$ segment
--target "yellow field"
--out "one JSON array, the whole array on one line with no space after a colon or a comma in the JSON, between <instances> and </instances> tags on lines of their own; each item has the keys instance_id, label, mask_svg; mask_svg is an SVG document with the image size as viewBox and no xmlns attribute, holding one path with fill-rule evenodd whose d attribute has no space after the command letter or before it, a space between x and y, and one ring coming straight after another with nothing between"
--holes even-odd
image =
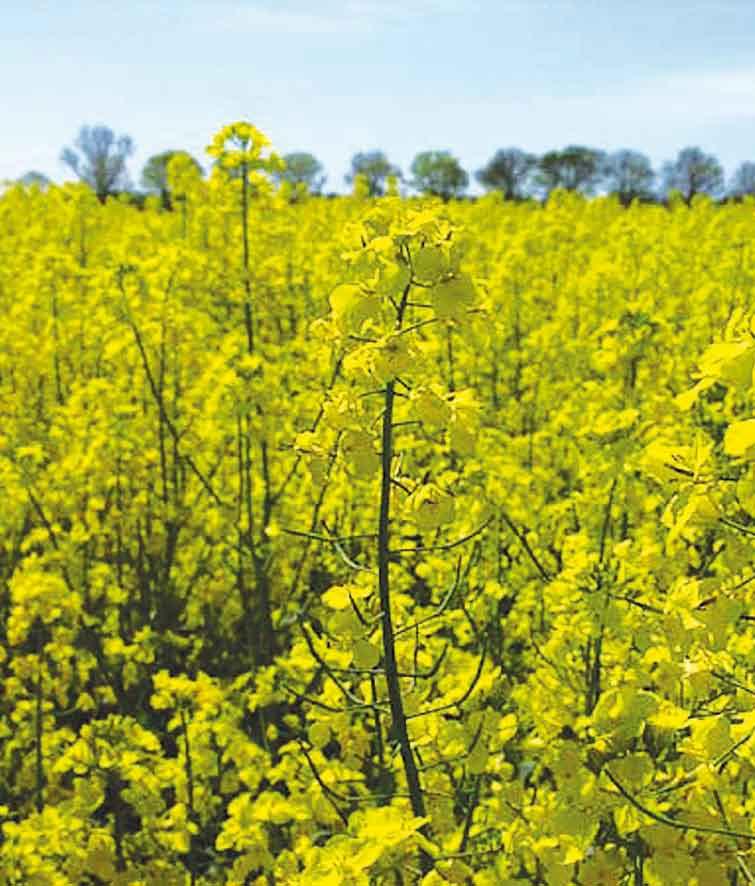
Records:
<instances>
[{"instance_id":1,"label":"yellow field","mask_svg":"<svg viewBox=\"0 0 755 886\"><path fill-rule=\"evenodd\" d=\"M291 201L263 177L270 165L252 132L216 144L219 163L208 182L173 168L174 212L98 201L84 186L6 190L0 201L0 606L0 814L0 884L301 884L498 884L698 886L753 882L755 874L755 596L755 422L752 417L755 202L633 207L556 192L546 205L351 197Z\"/></svg>"}]
</instances>

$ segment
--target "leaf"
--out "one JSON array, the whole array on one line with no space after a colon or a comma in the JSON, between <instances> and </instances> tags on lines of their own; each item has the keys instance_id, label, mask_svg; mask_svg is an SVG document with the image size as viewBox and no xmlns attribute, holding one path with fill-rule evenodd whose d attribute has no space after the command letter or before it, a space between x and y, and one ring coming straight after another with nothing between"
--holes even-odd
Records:
<instances>
[{"instance_id":1,"label":"leaf","mask_svg":"<svg viewBox=\"0 0 755 886\"><path fill-rule=\"evenodd\" d=\"M755 419L747 419L747 420L736 422L730 425L725 432L724 441L724 451L729 455L736 457L755 458Z\"/></svg>"},{"instance_id":2,"label":"leaf","mask_svg":"<svg viewBox=\"0 0 755 886\"><path fill-rule=\"evenodd\" d=\"M683 728L687 723L689 719L689 713L683 709L678 707L672 703L664 700L661 704L657 711L648 718L648 722L653 726L662 730L677 730Z\"/></svg>"},{"instance_id":3,"label":"leaf","mask_svg":"<svg viewBox=\"0 0 755 886\"><path fill-rule=\"evenodd\" d=\"M476 295L474 284L468 275L464 274L438 284L431 290L431 302L437 317L443 319L454 319L461 316L475 303Z\"/></svg>"},{"instance_id":4,"label":"leaf","mask_svg":"<svg viewBox=\"0 0 755 886\"><path fill-rule=\"evenodd\" d=\"M429 483L421 486L409 496L406 503L407 515L413 518L420 530L427 531L438 528L454 519L455 503L453 497L434 484Z\"/></svg>"},{"instance_id":5,"label":"leaf","mask_svg":"<svg viewBox=\"0 0 755 886\"><path fill-rule=\"evenodd\" d=\"M331 737L331 729L326 723L320 722L316 722L310 726L307 733L309 740L314 747L321 749L327 745Z\"/></svg>"},{"instance_id":6,"label":"leaf","mask_svg":"<svg viewBox=\"0 0 755 886\"><path fill-rule=\"evenodd\" d=\"M358 639L354 645L353 650L353 662L356 667L361 668L373 668L379 663L381 654L379 648L367 640L363 639Z\"/></svg>"},{"instance_id":7,"label":"leaf","mask_svg":"<svg viewBox=\"0 0 755 886\"><path fill-rule=\"evenodd\" d=\"M716 380L712 378L704 378L698 382L690 389L677 395L674 399L675 406L683 411L687 411L692 408L701 393L713 386Z\"/></svg>"},{"instance_id":8,"label":"leaf","mask_svg":"<svg viewBox=\"0 0 755 886\"><path fill-rule=\"evenodd\" d=\"M755 349L751 340L743 339L738 341L717 343L709 347L700 360L700 368L703 375L719 379L723 382L738 387L749 387L752 383L752 376L755 365Z\"/></svg>"},{"instance_id":9,"label":"leaf","mask_svg":"<svg viewBox=\"0 0 755 886\"><path fill-rule=\"evenodd\" d=\"M329 300L334 319L340 328L344 331L358 331L366 319L379 319L381 304L379 297L365 291L361 286L354 284L341 284L330 293Z\"/></svg>"},{"instance_id":10,"label":"leaf","mask_svg":"<svg viewBox=\"0 0 755 886\"><path fill-rule=\"evenodd\" d=\"M441 427L449 421L451 414L451 408L446 399L433 389L425 388L413 392L410 399L413 415L431 428Z\"/></svg>"},{"instance_id":11,"label":"leaf","mask_svg":"<svg viewBox=\"0 0 755 886\"><path fill-rule=\"evenodd\" d=\"M679 750L693 758L708 762L718 757L731 747L732 741L729 722L721 715L695 719L690 722L691 732L690 737L679 744Z\"/></svg>"},{"instance_id":12,"label":"leaf","mask_svg":"<svg viewBox=\"0 0 755 886\"><path fill-rule=\"evenodd\" d=\"M489 759L489 753L484 741L481 737L473 749L468 755L466 761L467 770L471 774L478 775L483 773L487 766Z\"/></svg>"},{"instance_id":13,"label":"leaf","mask_svg":"<svg viewBox=\"0 0 755 886\"><path fill-rule=\"evenodd\" d=\"M440 247L426 246L419 249L413 257L413 268L415 277L423 281L428 282L437 280L447 270L447 263Z\"/></svg>"},{"instance_id":14,"label":"leaf","mask_svg":"<svg viewBox=\"0 0 755 886\"><path fill-rule=\"evenodd\" d=\"M84 864L86 870L106 882L111 881L115 874L115 858L112 851L109 846L103 845L98 845L91 849L86 858Z\"/></svg>"}]
</instances>

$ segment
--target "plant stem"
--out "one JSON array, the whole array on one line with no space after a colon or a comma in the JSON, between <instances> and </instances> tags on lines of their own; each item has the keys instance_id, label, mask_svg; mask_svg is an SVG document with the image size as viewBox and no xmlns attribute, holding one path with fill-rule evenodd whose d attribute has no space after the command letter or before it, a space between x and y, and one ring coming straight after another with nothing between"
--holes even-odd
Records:
<instances>
[{"instance_id":1,"label":"plant stem","mask_svg":"<svg viewBox=\"0 0 755 886\"><path fill-rule=\"evenodd\" d=\"M425 817L426 811L416 763L409 735L399 679L390 601L389 554L389 534L391 495L391 473L393 449L393 413L395 394L395 383L392 379L386 384L382 429L381 485L378 531L378 575L384 662L386 680L394 734L398 742L409 793L413 814L418 817ZM426 874L432 867L432 859L423 851L421 857L421 865Z\"/></svg>"},{"instance_id":2,"label":"plant stem","mask_svg":"<svg viewBox=\"0 0 755 886\"><path fill-rule=\"evenodd\" d=\"M246 163L243 163L241 171L242 225L243 263L245 297L244 308L244 320L246 329L248 354L253 354L255 350L254 341L254 327L251 288L249 273L250 256L249 248L248 213L248 171Z\"/></svg>"},{"instance_id":3,"label":"plant stem","mask_svg":"<svg viewBox=\"0 0 755 886\"><path fill-rule=\"evenodd\" d=\"M42 673L43 653L42 649L41 630L40 625L38 637L38 660L37 664L38 670L35 692L35 803L37 812L41 813L44 807L44 773L43 750L43 694Z\"/></svg>"}]
</instances>

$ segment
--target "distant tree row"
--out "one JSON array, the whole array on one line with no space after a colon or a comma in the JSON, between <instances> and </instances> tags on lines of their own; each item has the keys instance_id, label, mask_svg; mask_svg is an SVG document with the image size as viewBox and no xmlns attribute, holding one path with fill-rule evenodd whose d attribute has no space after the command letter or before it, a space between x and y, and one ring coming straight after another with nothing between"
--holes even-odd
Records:
<instances>
[{"instance_id":1,"label":"distant tree row","mask_svg":"<svg viewBox=\"0 0 755 886\"><path fill-rule=\"evenodd\" d=\"M604 193L615 194L626 206L634 200L653 201L677 191L688 204L696 194L737 197L755 193L755 162L742 163L726 188L723 169L716 157L696 147L685 147L656 174L647 156L637 151L622 150L611 153L579 145L573 145L538 156L514 147L499 149L484 167L475 173L476 180L487 191L498 191L509 201L544 196L559 188L587 194ZM354 154L346 182L353 185L359 178L370 197L384 194L391 177L420 193L433 195L446 199L462 196L469 186L469 175L450 152L439 150L421 152L413 159L408 180L381 150ZM116 136L109 127L82 126L73 146L64 148L60 160L82 181L91 186L101 201L130 187L126 163L135 150L133 140L127 135ZM295 193L304 188L310 193L321 194L326 178L322 164L309 152L297 152L284 155L285 170L277 174L278 181L287 182ZM150 157L141 172L141 185L146 192L159 195L166 209L170 207L167 165L173 157L182 156L201 173L201 164L185 151L169 150ZM31 171L21 178L22 183L43 185L49 181L43 174Z\"/></svg>"},{"instance_id":2,"label":"distant tree row","mask_svg":"<svg viewBox=\"0 0 755 886\"><path fill-rule=\"evenodd\" d=\"M739 197L755 193L755 161L741 164L726 190L723 169L716 157L696 147L683 148L674 160L664 164L659 175L653 170L648 156L636 151L624 150L609 153L583 146L569 146L561 150L550 151L538 157L515 147L500 149L474 177L486 191L499 191L505 199L517 200L546 195L556 189L572 190L588 195L600 192L614 194L626 205L635 200L652 201L677 191L688 204L696 194ZM433 194L446 199L460 196L468 187L469 175L448 151L431 151L418 154L412 164L409 185L419 192ZM382 194L388 174L400 175L400 171L390 164L382 151L358 155L352 159L352 171L346 179L350 182L358 172L369 180L371 194Z\"/></svg>"}]
</instances>

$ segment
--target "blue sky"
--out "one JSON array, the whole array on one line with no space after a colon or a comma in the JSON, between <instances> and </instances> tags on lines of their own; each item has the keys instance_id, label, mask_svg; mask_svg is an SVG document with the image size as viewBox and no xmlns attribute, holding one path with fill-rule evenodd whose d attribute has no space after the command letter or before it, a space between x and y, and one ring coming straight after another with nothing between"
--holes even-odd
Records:
<instances>
[{"instance_id":1,"label":"blue sky","mask_svg":"<svg viewBox=\"0 0 755 886\"><path fill-rule=\"evenodd\" d=\"M148 155L169 148L185 148L205 162L204 147L220 124L247 118L268 134L278 151L309 150L319 158L328 171L327 189L340 190L354 152L380 147L406 171L418 150L450 149L470 172L480 168L498 147L515 145L537 153L576 142L610 150L626 147L644 150L657 166L690 143L716 154L730 174L742 160L755 160L755 10L752 0L684 2L677 0L459 0L199 0L68 0L5 0L0 6L0 107L4 112L0 143L0 181L36 168L59 181L67 175L59 160L60 150L73 141L80 125L102 123L133 137L138 149L129 166L134 181Z\"/></svg>"}]
</instances>

